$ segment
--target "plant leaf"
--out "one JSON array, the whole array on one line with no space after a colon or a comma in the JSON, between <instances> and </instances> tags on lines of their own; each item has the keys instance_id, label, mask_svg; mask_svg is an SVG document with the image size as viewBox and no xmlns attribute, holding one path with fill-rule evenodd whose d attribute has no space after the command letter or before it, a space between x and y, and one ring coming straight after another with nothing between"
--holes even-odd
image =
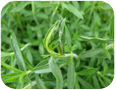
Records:
<instances>
[{"instance_id":1,"label":"plant leaf","mask_svg":"<svg viewBox=\"0 0 116 90\"><path fill-rule=\"evenodd\" d=\"M56 54L56 52L55 52L49 48L49 44L52 36L54 32L56 29L56 25L57 25L59 21L55 21L57 22L53 25L52 26L48 31L45 36L44 41L44 46L47 50L49 53Z\"/></svg>"},{"instance_id":2,"label":"plant leaf","mask_svg":"<svg viewBox=\"0 0 116 90\"><path fill-rule=\"evenodd\" d=\"M74 78L76 78L74 77L74 73L75 73L75 68L74 68L73 60L71 59L71 61L68 63L67 81L68 81L68 89L73 89L74 88ZM72 58L72 57L71 57Z\"/></svg>"},{"instance_id":3,"label":"plant leaf","mask_svg":"<svg viewBox=\"0 0 116 90\"><path fill-rule=\"evenodd\" d=\"M13 8L11 12L17 12L21 11L24 7L31 3L32 2L25 1L27 2L23 1L25 2L20 2L22 3L18 4L18 6L14 7L16 8ZM15 3L14 1L13 3Z\"/></svg>"},{"instance_id":4,"label":"plant leaf","mask_svg":"<svg viewBox=\"0 0 116 90\"><path fill-rule=\"evenodd\" d=\"M16 56L19 68L24 71L26 70L26 69L23 57L17 42L15 37L14 34L11 36L11 43Z\"/></svg>"},{"instance_id":5,"label":"plant leaf","mask_svg":"<svg viewBox=\"0 0 116 90\"><path fill-rule=\"evenodd\" d=\"M62 74L60 69L52 57L51 57L49 61L49 67L51 70L51 71L55 77L56 79L56 88L58 89L62 89L63 87L63 79Z\"/></svg>"},{"instance_id":6,"label":"plant leaf","mask_svg":"<svg viewBox=\"0 0 116 90\"><path fill-rule=\"evenodd\" d=\"M76 72L75 75L75 82L74 80L75 84L75 89L80 89L80 86L78 80Z\"/></svg>"},{"instance_id":7,"label":"plant leaf","mask_svg":"<svg viewBox=\"0 0 116 90\"><path fill-rule=\"evenodd\" d=\"M84 36L80 36L80 38L87 40L88 40L100 41L105 42L112 41L114 40L100 38L96 37L92 37Z\"/></svg>"},{"instance_id":8,"label":"plant leaf","mask_svg":"<svg viewBox=\"0 0 116 90\"><path fill-rule=\"evenodd\" d=\"M93 50L89 50L79 56L82 58L84 58L93 57L101 53L102 51L103 53L103 49L97 49Z\"/></svg>"},{"instance_id":9,"label":"plant leaf","mask_svg":"<svg viewBox=\"0 0 116 90\"><path fill-rule=\"evenodd\" d=\"M93 79L94 88L95 87L97 89L101 88L100 87L98 80L96 76L93 76L92 80Z\"/></svg>"},{"instance_id":10,"label":"plant leaf","mask_svg":"<svg viewBox=\"0 0 116 90\"><path fill-rule=\"evenodd\" d=\"M67 26L65 24L65 40L68 46L71 47L71 36Z\"/></svg>"},{"instance_id":11,"label":"plant leaf","mask_svg":"<svg viewBox=\"0 0 116 90\"><path fill-rule=\"evenodd\" d=\"M93 89L93 87L86 81L80 77L78 76L77 78L82 86L86 89Z\"/></svg>"},{"instance_id":12,"label":"plant leaf","mask_svg":"<svg viewBox=\"0 0 116 90\"><path fill-rule=\"evenodd\" d=\"M46 89L46 88L43 81L42 81L38 75L35 75L35 80L36 78L37 85L39 89Z\"/></svg>"},{"instance_id":13,"label":"plant leaf","mask_svg":"<svg viewBox=\"0 0 116 90\"><path fill-rule=\"evenodd\" d=\"M75 8L72 4L66 4L64 3L62 4L64 8L65 8L70 12L74 14L76 16L81 19L83 19L83 16L79 10Z\"/></svg>"},{"instance_id":14,"label":"plant leaf","mask_svg":"<svg viewBox=\"0 0 116 90\"><path fill-rule=\"evenodd\" d=\"M7 68L8 69L18 72L22 72L22 71L12 67L9 65L3 62L1 62L1 65Z\"/></svg>"},{"instance_id":15,"label":"plant leaf","mask_svg":"<svg viewBox=\"0 0 116 90\"><path fill-rule=\"evenodd\" d=\"M94 68L89 68L91 69L82 70L76 73L79 75L90 75L97 72L98 69Z\"/></svg>"}]
</instances>

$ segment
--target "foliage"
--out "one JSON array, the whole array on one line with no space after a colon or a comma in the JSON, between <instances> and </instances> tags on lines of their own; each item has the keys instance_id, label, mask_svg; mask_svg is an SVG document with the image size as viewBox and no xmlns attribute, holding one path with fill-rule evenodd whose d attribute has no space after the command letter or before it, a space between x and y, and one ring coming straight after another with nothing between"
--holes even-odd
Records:
<instances>
[{"instance_id":1,"label":"foliage","mask_svg":"<svg viewBox=\"0 0 116 90\"><path fill-rule=\"evenodd\" d=\"M21 88L30 89L28 88L37 89L62 89L60 88L67 89L95 89L104 88L109 85L112 81L114 76L114 14L112 8L106 3L102 1L14 1L7 4L3 9L1 13L1 77L3 81L8 87L13 88Z\"/></svg>"}]
</instances>

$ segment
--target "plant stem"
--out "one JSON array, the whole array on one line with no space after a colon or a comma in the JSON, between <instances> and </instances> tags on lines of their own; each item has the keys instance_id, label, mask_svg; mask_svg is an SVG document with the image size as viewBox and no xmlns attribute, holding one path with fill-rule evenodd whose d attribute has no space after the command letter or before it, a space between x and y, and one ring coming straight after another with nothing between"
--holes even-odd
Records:
<instances>
[{"instance_id":1,"label":"plant stem","mask_svg":"<svg viewBox=\"0 0 116 90\"><path fill-rule=\"evenodd\" d=\"M73 53L69 53L69 54L60 55L59 57L75 57L77 60L78 56L78 55Z\"/></svg>"},{"instance_id":2,"label":"plant stem","mask_svg":"<svg viewBox=\"0 0 116 90\"><path fill-rule=\"evenodd\" d=\"M23 89L31 89L31 87L37 84L36 81L32 81L32 82L25 86Z\"/></svg>"},{"instance_id":3,"label":"plant stem","mask_svg":"<svg viewBox=\"0 0 116 90\"><path fill-rule=\"evenodd\" d=\"M65 57L67 57L71 56L77 58L78 58L78 55L77 55L73 53L69 54L65 54Z\"/></svg>"}]
</instances>

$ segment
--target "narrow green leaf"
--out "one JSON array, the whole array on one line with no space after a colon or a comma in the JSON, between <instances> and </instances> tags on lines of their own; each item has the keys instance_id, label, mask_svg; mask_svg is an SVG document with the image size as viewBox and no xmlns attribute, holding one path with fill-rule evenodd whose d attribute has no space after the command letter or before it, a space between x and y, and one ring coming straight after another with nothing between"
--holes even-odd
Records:
<instances>
[{"instance_id":1,"label":"narrow green leaf","mask_svg":"<svg viewBox=\"0 0 116 90\"><path fill-rule=\"evenodd\" d=\"M105 50L105 54L106 54L109 60L111 60L111 56L108 50Z\"/></svg>"},{"instance_id":2,"label":"narrow green leaf","mask_svg":"<svg viewBox=\"0 0 116 90\"><path fill-rule=\"evenodd\" d=\"M11 43L16 56L19 68L24 71L26 70L26 69L23 57L17 42L15 36L13 34L11 37Z\"/></svg>"},{"instance_id":3,"label":"narrow green leaf","mask_svg":"<svg viewBox=\"0 0 116 90\"><path fill-rule=\"evenodd\" d=\"M33 66L29 61L26 56L26 55L23 54L25 53L22 53L23 57L26 67L27 68L31 70L33 69Z\"/></svg>"},{"instance_id":4,"label":"narrow green leaf","mask_svg":"<svg viewBox=\"0 0 116 90\"><path fill-rule=\"evenodd\" d=\"M7 64L3 62L1 62L1 65L7 68L8 69L18 72L23 72L19 70L15 68L14 68Z\"/></svg>"},{"instance_id":5,"label":"narrow green leaf","mask_svg":"<svg viewBox=\"0 0 116 90\"><path fill-rule=\"evenodd\" d=\"M100 88L100 85L97 77L96 76L93 76L92 80L93 78L93 83L95 88L98 89Z\"/></svg>"},{"instance_id":6,"label":"narrow green leaf","mask_svg":"<svg viewBox=\"0 0 116 90\"><path fill-rule=\"evenodd\" d=\"M40 44L39 45L39 51L42 56L44 53L44 47L42 43Z\"/></svg>"},{"instance_id":7,"label":"narrow green leaf","mask_svg":"<svg viewBox=\"0 0 116 90\"><path fill-rule=\"evenodd\" d=\"M62 20L60 24L59 33L59 42L58 40L59 48L58 50L62 56L64 53L63 43L62 39L63 37L61 36L63 36L65 24L66 18Z\"/></svg>"},{"instance_id":8,"label":"narrow green leaf","mask_svg":"<svg viewBox=\"0 0 116 90\"><path fill-rule=\"evenodd\" d=\"M95 68L89 68L91 69L82 70L76 73L79 75L90 75L97 72L97 69Z\"/></svg>"},{"instance_id":9,"label":"narrow green leaf","mask_svg":"<svg viewBox=\"0 0 116 90\"><path fill-rule=\"evenodd\" d=\"M71 36L67 26L65 24L65 40L68 46L71 47Z\"/></svg>"},{"instance_id":10,"label":"narrow green leaf","mask_svg":"<svg viewBox=\"0 0 116 90\"><path fill-rule=\"evenodd\" d=\"M1 12L1 18L5 15L9 8L11 4L6 4L8 5L4 6Z\"/></svg>"},{"instance_id":11,"label":"narrow green leaf","mask_svg":"<svg viewBox=\"0 0 116 90\"><path fill-rule=\"evenodd\" d=\"M14 67L15 66L14 63L15 60L13 56L11 56L11 66Z\"/></svg>"},{"instance_id":12,"label":"narrow green leaf","mask_svg":"<svg viewBox=\"0 0 116 90\"><path fill-rule=\"evenodd\" d=\"M98 79L100 83L102 86L102 87L106 87L105 83L104 82L101 78L102 77L98 76Z\"/></svg>"},{"instance_id":13,"label":"narrow green leaf","mask_svg":"<svg viewBox=\"0 0 116 90\"><path fill-rule=\"evenodd\" d=\"M27 38L29 38L29 41L32 42L33 42L33 37L34 37L32 29L30 25L28 24L27 23L26 30L27 34Z\"/></svg>"},{"instance_id":14,"label":"narrow green leaf","mask_svg":"<svg viewBox=\"0 0 116 90\"><path fill-rule=\"evenodd\" d=\"M102 73L98 72L99 76L101 77L103 81L100 82L103 83L104 82L103 86L105 84L107 87L112 81L112 80L104 76Z\"/></svg>"},{"instance_id":15,"label":"narrow green leaf","mask_svg":"<svg viewBox=\"0 0 116 90\"><path fill-rule=\"evenodd\" d=\"M89 83L80 77L79 76L77 77L81 85L86 89L93 89L92 85L89 84L91 83Z\"/></svg>"},{"instance_id":16,"label":"narrow green leaf","mask_svg":"<svg viewBox=\"0 0 116 90\"><path fill-rule=\"evenodd\" d=\"M23 79L25 74L21 74L19 77L19 81L17 85L16 89L22 89L24 84L24 83Z\"/></svg>"},{"instance_id":17,"label":"narrow green leaf","mask_svg":"<svg viewBox=\"0 0 116 90\"><path fill-rule=\"evenodd\" d=\"M108 65L106 63L104 66L104 71L103 69L104 74L106 74L108 70Z\"/></svg>"},{"instance_id":18,"label":"narrow green leaf","mask_svg":"<svg viewBox=\"0 0 116 90\"><path fill-rule=\"evenodd\" d=\"M16 8L13 8L11 12L17 12L21 11L24 7L31 3L32 2L25 1L27 2L23 1L25 2L20 2L22 3L18 4L18 6L14 7ZM15 3L14 1L13 3Z\"/></svg>"},{"instance_id":19,"label":"narrow green leaf","mask_svg":"<svg viewBox=\"0 0 116 90\"><path fill-rule=\"evenodd\" d=\"M77 1L72 1L72 3L76 9L77 8L79 11L80 7L79 2Z\"/></svg>"},{"instance_id":20,"label":"narrow green leaf","mask_svg":"<svg viewBox=\"0 0 116 90\"><path fill-rule=\"evenodd\" d=\"M32 71L37 74L44 73L48 73L52 71L49 69L48 59L46 60L44 60L39 63L34 67Z\"/></svg>"},{"instance_id":21,"label":"narrow green leaf","mask_svg":"<svg viewBox=\"0 0 116 90\"><path fill-rule=\"evenodd\" d=\"M14 72L16 73L11 73L0 76L3 78L8 78L21 74L23 72Z\"/></svg>"},{"instance_id":22,"label":"narrow green leaf","mask_svg":"<svg viewBox=\"0 0 116 90\"><path fill-rule=\"evenodd\" d=\"M114 39L114 15L113 15L111 20L110 21L110 31L109 29L110 33L110 38L113 39Z\"/></svg>"},{"instance_id":23,"label":"narrow green leaf","mask_svg":"<svg viewBox=\"0 0 116 90\"><path fill-rule=\"evenodd\" d=\"M75 80L74 78L75 82L74 80L75 84L75 89L80 89L80 85L78 81L77 74L75 72Z\"/></svg>"},{"instance_id":24,"label":"narrow green leaf","mask_svg":"<svg viewBox=\"0 0 116 90\"><path fill-rule=\"evenodd\" d=\"M19 81L18 79L20 75L21 74L16 74L18 75L15 75L9 78L3 78L3 82L5 83L9 83Z\"/></svg>"},{"instance_id":25,"label":"narrow green leaf","mask_svg":"<svg viewBox=\"0 0 116 90\"><path fill-rule=\"evenodd\" d=\"M1 52L1 58L12 56L14 55L14 52L9 53L5 52ZM24 45L20 50L22 51L30 45L32 44L28 43Z\"/></svg>"},{"instance_id":26,"label":"narrow green leaf","mask_svg":"<svg viewBox=\"0 0 116 90\"><path fill-rule=\"evenodd\" d=\"M76 16L81 19L83 19L83 16L79 10L77 9L71 4L65 3L67 4L63 3L63 7L67 9L68 11L72 13Z\"/></svg>"},{"instance_id":27,"label":"narrow green leaf","mask_svg":"<svg viewBox=\"0 0 116 90\"><path fill-rule=\"evenodd\" d=\"M105 42L109 41L113 41L114 40L100 38L96 37L91 37L85 36L81 36L79 37L86 40L90 40L99 41Z\"/></svg>"},{"instance_id":28,"label":"narrow green leaf","mask_svg":"<svg viewBox=\"0 0 116 90\"><path fill-rule=\"evenodd\" d=\"M61 40L64 30L66 19L67 18L64 18L61 23L60 25L59 34L59 39Z\"/></svg>"},{"instance_id":29,"label":"narrow green leaf","mask_svg":"<svg viewBox=\"0 0 116 90\"><path fill-rule=\"evenodd\" d=\"M29 64L33 65L33 58L31 53L29 49L27 48L26 52L27 60L31 63Z\"/></svg>"},{"instance_id":30,"label":"narrow green leaf","mask_svg":"<svg viewBox=\"0 0 116 90\"><path fill-rule=\"evenodd\" d=\"M73 89L74 88L74 73L75 73L74 63L73 63L73 60L71 59L71 61L68 63L67 81L68 81L68 89ZM72 57L71 57L72 58Z\"/></svg>"},{"instance_id":31,"label":"narrow green leaf","mask_svg":"<svg viewBox=\"0 0 116 90\"><path fill-rule=\"evenodd\" d=\"M92 80L91 79L92 77L97 74L98 68L96 68L96 70L94 72L87 76L86 81Z\"/></svg>"},{"instance_id":32,"label":"narrow green leaf","mask_svg":"<svg viewBox=\"0 0 116 90\"><path fill-rule=\"evenodd\" d=\"M59 43L58 41L59 46L58 50L61 55L65 54L64 53L64 52L63 48L64 50L63 45L60 40Z\"/></svg>"},{"instance_id":33,"label":"narrow green leaf","mask_svg":"<svg viewBox=\"0 0 116 90\"><path fill-rule=\"evenodd\" d=\"M56 52L55 52L49 48L49 45L52 35L55 35L53 34L56 29L56 25L57 25L59 21L55 21L57 22L53 25L52 26L48 31L46 35L45 36L44 41L44 45L48 52L54 54L56 54Z\"/></svg>"},{"instance_id":34,"label":"narrow green leaf","mask_svg":"<svg viewBox=\"0 0 116 90\"><path fill-rule=\"evenodd\" d=\"M41 89L46 89L46 88L42 79L39 79L41 78L37 75L36 74L35 79L37 83L38 88Z\"/></svg>"},{"instance_id":35,"label":"narrow green leaf","mask_svg":"<svg viewBox=\"0 0 116 90\"><path fill-rule=\"evenodd\" d=\"M105 47L106 50L113 49L114 49L114 44L110 44Z\"/></svg>"},{"instance_id":36,"label":"narrow green leaf","mask_svg":"<svg viewBox=\"0 0 116 90\"><path fill-rule=\"evenodd\" d=\"M43 60L39 63L33 68L33 71L39 70L48 69L49 68L48 59L47 60Z\"/></svg>"},{"instance_id":37,"label":"narrow green leaf","mask_svg":"<svg viewBox=\"0 0 116 90\"><path fill-rule=\"evenodd\" d=\"M85 25L81 25L82 29L87 30L91 30L91 28L89 26Z\"/></svg>"},{"instance_id":38,"label":"narrow green leaf","mask_svg":"<svg viewBox=\"0 0 116 90\"><path fill-rule=\"evenodd\" d=\"M24 80L25 78L24 77L30 73L32 72L30 71L26 71L28 72L23 72L19 77L19 81L17 87L17 89L22 89L24 84Z\"/></svg>"},{"instance_id":39,"label":"narrow green leaf","mask_svg":"<svg viewBox=\"0 0 116 90\"><path fill-rule=\"evenodd\" d=\"M22 89L24 84L24 80L25 78L24 77L30 73L31 73L31 71L27 71L25 72L24 72L19 76L19 80L18 84L16 88L18 89Z\"/></svg>"},{"instance_id":40,"label":"narrow green leaf","mask_svg":"<svg viewBox=\"0 0 116 90\"><path fill-rule=\"evenodd\" d=\"M82 58L84 58L93 57L101 53L102 51L103 53L103 49L97 49L93 50L89 50L79 56Z\"/></svg>"},{"instance_id":41,"label":"narrow green leaf","mask_svg":"<svg viewBox=\"0 0 116 90\"><path fill-rule=\"evenodd\" d=\"M63 87L63 79L62 74L60 69L52 57L51 58L49 62L49 67L51 70L51 71L55 77L56 79L56 88L58 89L62 89Z\"/></svg>"}]
</instances>

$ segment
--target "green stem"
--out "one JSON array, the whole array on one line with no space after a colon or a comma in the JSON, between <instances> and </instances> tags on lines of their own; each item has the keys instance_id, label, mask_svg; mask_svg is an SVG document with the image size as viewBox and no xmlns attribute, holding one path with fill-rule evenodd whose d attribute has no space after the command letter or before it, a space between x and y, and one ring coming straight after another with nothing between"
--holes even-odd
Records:
<instances>
[{"instance_id":1,"label":"green stem","mask_svg":"<svg viewBox=\"0 0 116 90\"><path fill-rule=\"evenodd\" d=\"M79 55L72 53L68 53L70 54L66 54L58 56L59 57L75 57L77 60L78 56Z\"/></svg>"},{"instance_id":2,"label":"green stem","mask_svg":"<svg viewBox=\"0 0 116 90\"><path fill-rule=\"evenodd\" d=\"M1 65L7 68L8 69L18 72L22 72L22 71L12 67L9 65L3 62L1 62Z\"/></svg>"},{"instance_id":3,"label":"green stem","mask_svg":"<svg viewBox=\"0 0 116 90\"><path fill-rule=\"evenodd\" d=\"M38 83L36 81L32 81L32 82L25 86L23 89L32 89L30 88Z\"/></svg>"}]
</instances>

